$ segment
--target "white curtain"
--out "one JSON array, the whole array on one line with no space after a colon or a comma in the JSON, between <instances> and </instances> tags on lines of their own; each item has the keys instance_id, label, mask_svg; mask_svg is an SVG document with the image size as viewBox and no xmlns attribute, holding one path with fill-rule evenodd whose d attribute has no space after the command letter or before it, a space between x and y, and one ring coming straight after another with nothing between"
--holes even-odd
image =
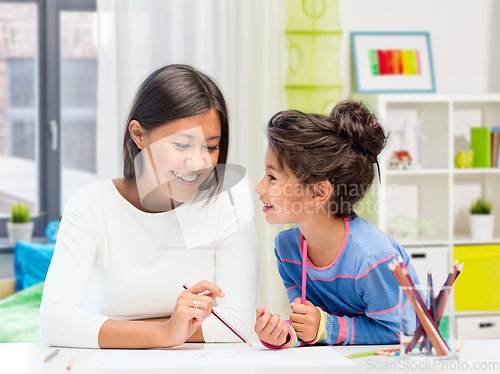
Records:
<instances>
[{"instance_id":1,"label":"white curtain","mask_svg":"<svg viewBox=\"0 0 500 374\"><path fill-rule=\"evenodd\" d=\"M101 180L122 176L122 140L125 123L133 97L141 82L155 69L170 63L183 63L191 65L215 79L226 98L230 117L230 145L229 162L245 166L253 188L264 174L264 151L267 143L263 132L267 122L274 113L285 108L283 57L286 3L281 0L98 0L99 65L98 104L98 175ZM254 198L255 215L254 220L259 237L260 264L259 304L264 304L268 310L287 316L289 310L281 280L277 271L273 247L273 237L284 227L271 226L266 223L261 210L262 206L255 193Z\"/></svg>"}]
</instances>

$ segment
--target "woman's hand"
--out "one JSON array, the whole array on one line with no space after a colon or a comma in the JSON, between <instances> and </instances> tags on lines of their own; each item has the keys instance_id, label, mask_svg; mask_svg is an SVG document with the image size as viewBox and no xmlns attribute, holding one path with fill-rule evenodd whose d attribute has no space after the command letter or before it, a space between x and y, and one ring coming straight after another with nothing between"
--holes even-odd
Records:
<instances>
[{"instance_id":1,"label":"woman's hand","mask_svg":"<svg viewBox=\"0 0 500 374\"><path fill-rule=\"evenodd\" d=\"M306 304L301 304L301 298L296 298L290 305L292 309L293 313L290 315L291 325L297 333L297 337L305 342L311 342L316 338L318 331L321 318L320 312L310 301L306 301Z\"/></svg>"},{"instance_id":2,"label":"woman's hand","mask_svg":"<svg viewBox=\"0 0 500 374\"><path fill-rule=\"evenodd\" d=\"M226 295L217 286L205 280L198 283L181 293L178 298L171 317L168 321L163 324L163 329L165 346L175 346L183 344L196 330L201 323L212 313L212 301L218 297L223 297Z\"/></svg>"},{"instance_id":3,"label":"woman's hand","mask_svg":"<svg viewBox=\"0 0 500 374\"><path fill-rule=\"evenodd\" d=\"M260 306L256 311L256 323L254 329L260 339L268 344L276 346L280 346L286 343L288 335L288 329L284 322L280 319L280 315L276 314L266 313L264 306Z\"/></svg>"}]
</instances>

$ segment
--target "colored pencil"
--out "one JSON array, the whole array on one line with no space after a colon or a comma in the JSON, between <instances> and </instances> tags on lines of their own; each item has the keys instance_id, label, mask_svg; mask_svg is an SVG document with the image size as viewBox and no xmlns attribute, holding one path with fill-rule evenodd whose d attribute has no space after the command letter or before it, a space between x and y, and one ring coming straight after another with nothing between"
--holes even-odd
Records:
<instances>
[{"instance_id":1,"label":"colored pencil","mask_svg":"<svg viewBox=\"0 0 500 374\"><path fill-rule=\"evenodd\" d=\"M450 285L451 287L456 280L462 271L463 270L464 262L458 267L458 260L456 260L453 265L450 271L444 284L444 286ZM422 326L419 326L414 335L410 343L406 349L406 353L410 352L414 347L417 343L420 337L422 336L423 330ZM444 295L443 290L441 290L436 299L437 305ZM436 313L437 322L438 324L442 316Z\"/></svg>"},{"instance_id":2,"label":"colored pencil","mask_svg":"<svg viewBox=\"0 0 500 374\"><path fill-rule=\"evenodd\" d=\"M434 296L433 281L430 267L429 263L427 274L427 308L431 311L431 315L434 321L438 324L439 322L436 317L436 304ZM425 335L423 341L424 344L420 345L419 350L422 352L425 344L426 349L428 355L432 354L429 338L428 340Z\"/></svg>"},{"instance_id":3,"label":"colored pencil","mask_svg":"<svg viewBox=\"0 0 500 374\"><path fill-rule=\"evenodd\" d=\"M396 351L392 352L386 352L389 353L385 355L387 356L391 356L389 357L393 356L391 357L396 356L400 356L400 351Z\"/></svg>"},{"instance_id":4,"label":"colored pencil","mask_svg":"<svg viewBox=\"0 0 500 374\"><path fill-rule=\"evenodd\" d=\"M433 319L419 294L416 289L411 279L408 275L408 271L404 268L399 270L401 273L400 277L402 277L405 282L405 286L413 290L414 295L412 295L411 291L405 293L414 307L421 326L425 332L425 336L430 340L432 344L436 349L438 356L444 356L449 353L449 349L446 343L440 333L436 323ZM418 303L412 301L411 296L415 296L415 298ZM408 346L406 349L406 354L411 350ZM398 268L396 261L394 267ZM422 347L424 344L421 345L421 349Z\"/></svg>"},{"instance_id":5,"label":"colored pencil","mask_svg":"<svg viewBox=\"0 0 500 374\"><path fill-rule=\"evenodd\" d=\"M345 356L348 358L352 358L363 357L367 356L376 355L379 350L375 351L371 351L359 353L352 354Z\"/></svg>"},{"instance_id":6,"label":"colored pencil","mask_svg":"<svg viewBox=\"0 0 500 374\"><path fill-rule=\"evenodd\" d=\"M213 309L212 310L212 314L217 318L230 330L240 339L246 344L252 347L251 343L227 321ZM183 288L187 290L189 287L185 284L184 283Z\"/></svg>"},{"instance_id":7,"label":"colored pencil","mask_svg":"<svg viewBox=\"0 0 500 374\"><path fill-rule=\"evenodd\" d=\"M70 371L72 367L73 363L73 357L70 357L70 360L67 367L67 370Z\"/></svg>"},{"instance_id":8,"label":"colored pencil","mask_svg":"<svg viewBox=\"0 0 500 374\"><path fill-rule=\"evenodd\" d=\"M383 352L382 353L388 352L386 353L398 352L399 354L400 348L395 348L393 349L386 349L382 350L370 351L352 354L345 357L349 358L353 358L369 356L374 355L382 355L379 353Z\"/></svg>"},{"instance_id":9,"label":"colored pencil","mask_svg":"<svg viewBox=\"0 0 500 374\"><path fill-rule=\"evenodd\" d=\"M407 270L402 262L402 258L400 256L401 261L398 263L395 259L393 262L394 266L400 273L400 278L405 282L406 286L413 290L413 294L421 309L430 323L433 324L435 329L437 329L437 325L435 321L431 317L430 312L428 311L426 306L415 286L410 276L409 275Z\"/></svg>"},{"instance_id":10,"label":"colored pencil","mask_svg":"<svg viewBox=\"0 0 500 374\"><path fill-rule=\"evenodd\" d=\"M50 354L46 357L44 358L44 362L47 362L57 355L59 353L59 349L54 350L51 354Z\"/></svg>"},{"instance_id":11,"label":"colored pencil","mask_svg":"<svg viewBox=\"0 0 500 374\"><path fill-rule=\"evenodd\" d=\"M303 242L302 256L303 262L302 267L303 265L302 272L302 289L301 300L301 304L306 304L306 294L307 274L307 258L308 260L307 253L308 247L307 240L304 239Z\"/></svg>"},{"instance_id":12,"label":"colored pencil","mask_svg":"<svg viewBox=\"0 0 500 374\"><path fill-rule=\"evenodd\" d=\"M430 269L430 263L428 268L427 275L427 305L426 305L429 310L431 310L431 305L432 305L431 301L433 298L433 294L431 297L432 279L432 275ZM430 340L425 337L424 336L424 340L426 348L427 354L432 354L431 346L430 344ZM432 315L433 320L436 321L435 310L434 308ZM423 343L420 347L420 351L422 351L424 345Z\"/></svg>"},{"instance_id":13,"label":"colored pencil","mask_svg":"<svg viewBox=\"0 0 500 374\"><path fill-rule=\"evenodd\" d=\"M430 268L429 266L428 274L428 278L430 293L430 306L428 307L432 308L432 315L435 321L436 320L437 322L436 307L436 300L434 296L434 291L433 280Z\"/></svg>"},{"instance_id":14,"label":"colored pencil","mask_svg":"<svg viewBox=\"0 0 500 374\"><path fill-rule=\"evenodd\" d=\"M449 354L449 350L434 324L425 305L413 285L412 287L413 282L409 278L407 270L404 267L402 270L397 260L393 263L389 263L389 267L393 274L397 273L402 282L403 290L413 307L417 315L417 317L426 334L435 348L438 355L443 356Z\"/></svg>"},{"instance_id":15,"label":"colored pencil","mask_svg":"<svg viewBox=\"0 0 500 374\"><path fill-rule=\"evenodd\" d=\"M397 350L381 350L376 353L376 355L383 356L387 356L391 357L398 356L400 355L400 351L399 349Z\"/></svg>"},{"instance_id":16,"label":"colored pencil","mask_svg":"<svg viewBox=\"0 0 500 374\"><path fill-rule=\"evenodd\" d=\"M415 345L422 334L422 328L420 325L415 333L413 338L406 350L407 353L412 350ZM454 269L458 264L458 260L456 260L453 265L445 281L444 286L446 286L453 278ZM443 294L443 290L442 289L438 295L437 300L438 302L441 298Z\"/></svg>"}]
</instances>

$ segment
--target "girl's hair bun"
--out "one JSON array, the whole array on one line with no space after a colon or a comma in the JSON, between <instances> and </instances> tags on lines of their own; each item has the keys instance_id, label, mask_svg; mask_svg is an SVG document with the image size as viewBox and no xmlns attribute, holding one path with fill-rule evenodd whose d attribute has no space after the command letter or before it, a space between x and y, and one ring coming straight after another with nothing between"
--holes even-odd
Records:
<instances>
[{"instance_id":1,"label":"girl's hair bun","mask_svg":"<svg viewBox=\"0 0 500 374\"><path fill-rule=\"evenodd\" d=\"M385 146L387 138L382 127L374 116L363 104L345 100L336 105L330 116L318 114L308 114L293 110L279 112L272 117L267 126L267 135L271 149L275 152L278 168L291 171L301 184L309 186L321 181L329 181L332 186L332 195L329 205L328 211L338 217L355 217L354 206L367 192L373 181L376 167L380 179L380 172L377 157Z\"/></svg>"},{"instance_id":2,"label":"girl's hair bun","mask_svg":"<svg viewBox=\"0 0 500 374\"><path fill-rule=\"evenodd\" d=\"M357 151L366 156L372 163L376 163L377 157L384 148L386 144L387 138L382 127L375 117L364 104L352 101L343 101L336 105L333 109L330 116L332 122L334 123L339 135L348 140Z\"/></svg>"}]
</instances>

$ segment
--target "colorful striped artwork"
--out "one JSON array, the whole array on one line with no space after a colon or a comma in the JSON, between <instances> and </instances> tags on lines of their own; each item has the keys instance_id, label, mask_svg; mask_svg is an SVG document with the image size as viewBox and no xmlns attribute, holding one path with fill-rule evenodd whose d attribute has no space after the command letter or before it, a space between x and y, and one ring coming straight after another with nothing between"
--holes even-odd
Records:
<instances>
[{"instance_id":1,"label":"colorful striped artwork","mask_svg":"<svg viewBox=\"0 0 500 374\"><path fill-rule=\"evenodd\" d=\"M421 75L421 69L420 54L418 50L376 50L372 49L368 51L369 55L369 61L371 73L373 76L384 75Z\"/></svg>"}]
</instances>

